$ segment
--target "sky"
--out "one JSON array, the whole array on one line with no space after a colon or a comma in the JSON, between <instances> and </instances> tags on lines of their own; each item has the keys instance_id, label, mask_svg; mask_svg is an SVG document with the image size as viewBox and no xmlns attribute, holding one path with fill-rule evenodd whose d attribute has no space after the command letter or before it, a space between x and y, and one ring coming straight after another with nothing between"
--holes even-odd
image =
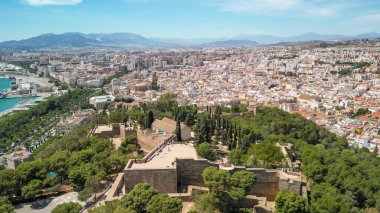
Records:
<instances>
[{"instance_id":1,"label":"sky","mask_svg":"<svg viewBox=\"0 0 380 213\"><path fill-rule=\"evenodd\" d=\"M323 34L338 34L353 35L371 32L380 32L380 0L0 0L0 41L22 39L46 33L58 33L71 32L94 33L128 32L142 35L146 37L173 38L226 38L238 35L259 34L282 36L291 36L311 32Z\"/></svg>"}]
</instances>

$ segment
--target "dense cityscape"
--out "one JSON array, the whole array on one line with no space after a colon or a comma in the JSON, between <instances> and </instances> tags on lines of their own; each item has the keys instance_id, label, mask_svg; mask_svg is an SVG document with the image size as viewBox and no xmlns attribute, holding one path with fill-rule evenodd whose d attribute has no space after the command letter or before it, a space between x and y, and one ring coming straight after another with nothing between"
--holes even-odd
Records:
<instances>
[{"instance_id":1,"label":"dense cityscape","mask_svg":"<svg viewBox=\"0 0 380 213\"><path fill-rule=\"evenodd\" d=\"M81 87L102 88L117 99L132 99L139 103L147 103L157 101L162 94L171 93L176 94L179 105L195 105L199 107L214 106L223 106L230 107L235 104L241 104L251 107L261 105L278 107L290 113L299 113L305 118L324 126L337 135L347 137L350 145L361 148L365 147L372 151L379 145L378 130L380 87L380 59L378 42L359 41L356 43L326 48L295 46L297 47L279 47L203 49L170 49L163 51L132 52L99 50L89 51L15 53L2 55L3 61L29 61L31 69L36 69L37 75L50 77L65 83L71 87ZM50 88L38 88L53 91L53 84Z\"/></svg>"}]
</instances>

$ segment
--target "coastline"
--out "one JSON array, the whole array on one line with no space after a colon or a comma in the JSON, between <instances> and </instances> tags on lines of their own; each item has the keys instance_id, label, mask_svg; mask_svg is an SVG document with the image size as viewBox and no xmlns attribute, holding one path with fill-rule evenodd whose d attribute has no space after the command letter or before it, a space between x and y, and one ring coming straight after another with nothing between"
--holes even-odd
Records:
<instances>
[{"instance_id":1,"label":"coastline","mask_svg":"<svg viewBox=\"0 0 380 213\"><path fill-rule=\"evenodd\" d=\"M0 117L14 112L17 111L27 110L32 106L36 105L36 101L37 102L41 101L47 97L48 97L52 94L46 93L33 93L35 94L27 95L17 95L13 94L8 96L3 99L0 99L0 103L3 101L9 101L6 103L12 107L8 108L5 107L5 110L1 111L0 112ZM26 82L32 82L37 83L41 85L47 85L47 79L43 79L43 78L40 79L36 77L32 74L20 75L13 75L9 73L6 73L0 72L0 79L9 79L9 77L11 77L15 76L16 78L26 80ZM19 99L16 104L10 103L8 102L13 102L9 100L13 100L15 99ZM9 85L8 88L2 88L2 90L7 91L9 91L10 87Z\"/></svg>"},{"instance_id":2,"label":"coastline","mask_svg":"<svg viewBox=\"0 0 380 213\"><path fill-rule=\"evenodd\" d=\"M12 113L16 111L29 110L28 106L35 105L37 101L41 101L46 97L35 96L31 96L29 97L25 97L26 100L22 100L12 107L6 110L0 112L0 117L1 117L8 114ZM18 99L16 98L6 98L9 99Z\"/></svg>"}]
</instances>

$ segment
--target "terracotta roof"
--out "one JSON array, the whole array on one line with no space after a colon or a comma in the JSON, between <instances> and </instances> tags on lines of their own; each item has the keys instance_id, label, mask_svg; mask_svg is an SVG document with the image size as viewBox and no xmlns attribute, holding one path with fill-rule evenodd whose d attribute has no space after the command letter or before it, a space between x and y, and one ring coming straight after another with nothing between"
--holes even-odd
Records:
<instances>
[{"instance_id":1,"label":"terracotta roof","mask_svg":"<svg viewBox=\"0 0 380 213\"><path fill-rule=\"evenodd\" d=\"M168 133L175 133L176 125L176 121L173 120L165 117L162 120L156 119L153 123L152 125L157 128ZM181 130L187 127L185 124L181 123Z\"/></svg>"},{"instance_id":2,"label":"terracotta roof","mask_svg":"<svg viewBox=\"0 0 380 213\"><path fill-rule=\"evenodd\" d=\"M376 111L378 112L373 112L372 114L364 115L358 118L358 120L365 121L373 120L378 121L380 118L380 111Z\"/></svg>"},{"instance_id":3,"label":"terracotta roof","mask_svg":"<svg viewBox=\"0 0 380 213\"><path fill-rule=\"evenodd\" d=\"M298 98L298 99L311 100L315 99L318 97L306 94L301 94Z\"/></svg>"}]
</instances>

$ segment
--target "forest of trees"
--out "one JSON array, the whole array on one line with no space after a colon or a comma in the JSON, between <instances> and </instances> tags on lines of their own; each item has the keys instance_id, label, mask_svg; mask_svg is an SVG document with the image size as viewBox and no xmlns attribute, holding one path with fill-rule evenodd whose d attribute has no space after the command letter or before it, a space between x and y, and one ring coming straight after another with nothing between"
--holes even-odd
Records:
<instances>
[{"instance_id":1,"label":"forest of trees","mask_svg":"<svg viewBox=\"0 0 380 213\"><path fill-rule=\"evenodd\" d=\"M228 157L230 161L237 165L256 166L271 168L282 166L283 160L279 150L275 148L274 143L294 143L295 153L302 162L301 170L307 177L311 187L310 206L310 212L356 212L376 210L380 210L380 166L380 159L367 149L348 148L346 140L338 137L334 134L297 114L290 114L275 108L262 107L257 109L257 114L248 112L243 115L221 114L219 107L213 111L209 110L202 114L197 116L197 122L195 126L196 136L195 140L197 144L207 143L212 144L217 140L228 146L231 151Z\"/></svg>"},{"instance_id":2,"label":"forest of trees","mask_svg":"<svg viewBox=\"0 0 380 213\"><path fill-rule=\"evenodd\" d=\"M62 138L55 141L44 150L34 157L33 161L23 163L18 166L16 170L5 169L0 171L0 196L6 197L13 202L17 202L20 200L32 200L39 196L43 190L49 192L59 191L61 184L68 184L72 185L78 190L86 191L82 194L86 198L100 188L100 180L105 178L109 175L122 171L126 163L132 156L128 149L112 150L112 144L109 140L101 139L94 137L86 137L90 126L81 126L69 132ZM130 148L134 140L133 138L129 138L126 146ZM138 149L137 144L133 150Z\"/></svg>"}]
</instances>

